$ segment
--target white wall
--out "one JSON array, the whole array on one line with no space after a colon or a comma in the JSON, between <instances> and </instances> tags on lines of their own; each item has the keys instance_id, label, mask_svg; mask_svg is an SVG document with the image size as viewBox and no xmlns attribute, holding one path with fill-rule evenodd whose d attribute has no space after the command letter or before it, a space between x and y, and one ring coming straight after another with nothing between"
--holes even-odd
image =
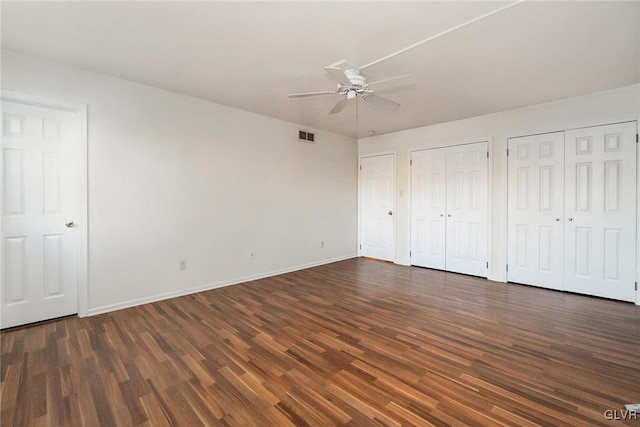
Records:
<instances>
[{"instance_id":1,"label":"white wall","mask_svg":"<svg viewBox=\"0 0 640 427\"><path fill-rule=\"evenodd\" d=\"M411 151L473 142L488 141L490 154L490 239L489 244L490 280L506 281L506 216L507 138L630 120L638 120L640 116L640 85L635 85L617 89L535 106L394 133L359 140L359 157L390 151L397 152L396 233L396 263L409 265L410 237L410 174L409 163ZM404 197L399 197L400 191L404 191Z\"/></svg>"},{"instance_id":2,"label":"white wall","mask_svg":"<svg viewBox=\"0 0 640 427\"><path fill-rule=\"evenodd\" d=\"M297 141L297 125L139 84L5 51L2 55L2 89L59 99L88 105L89 255L89 314L96 313L157 299L354 256L356 252L357 208L357 145L354 139L325 132L316 132L316 145ZM179 271L179 260L187 260L187 270Z\"/></svg>"}]
</instances>

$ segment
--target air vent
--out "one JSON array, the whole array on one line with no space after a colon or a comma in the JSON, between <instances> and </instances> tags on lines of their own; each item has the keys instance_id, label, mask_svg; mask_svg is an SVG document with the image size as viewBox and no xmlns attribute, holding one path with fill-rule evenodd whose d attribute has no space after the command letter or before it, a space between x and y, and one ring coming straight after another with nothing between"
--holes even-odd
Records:
<instances>
[{"instance_id":1,"label":"air vent","mask_svg":"<svg viewBox=\"0 0 640 427\"><path fill-rule=\"evenodd\" d=\"M311 143L315 143L315 134L307 131L299 130L299 140Z\"/></svg>"}]
</instances>

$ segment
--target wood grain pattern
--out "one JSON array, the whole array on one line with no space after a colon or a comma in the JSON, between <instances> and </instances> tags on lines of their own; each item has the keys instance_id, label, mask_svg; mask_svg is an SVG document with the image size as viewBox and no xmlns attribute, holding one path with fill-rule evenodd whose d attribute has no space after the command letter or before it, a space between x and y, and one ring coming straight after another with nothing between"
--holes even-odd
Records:
<instances>
[{"instance_id":1,"label":"wood grain pattern","mask_svg":"<svg viewBox=\"0 0 640 427\"><path fill-rule=\"evenodd\" d=\"M625 403L640 401L640 309L630 304L510 284L497 283L466 276L363 259L351 260L82 319L73 317L1 332L1 425L6 426L40 425L49 426L238 426L509 425L516 426L640 424L632 420L607 421L604 410L622 410Z\"/></svg>"}]
</instances>

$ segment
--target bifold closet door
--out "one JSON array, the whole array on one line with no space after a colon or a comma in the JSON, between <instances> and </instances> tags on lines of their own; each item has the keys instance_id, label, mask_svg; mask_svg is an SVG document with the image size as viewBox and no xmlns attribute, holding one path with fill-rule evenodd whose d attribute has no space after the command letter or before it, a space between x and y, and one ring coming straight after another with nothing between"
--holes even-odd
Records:
<instances>
[{"instance_id":1,"label":"bifold closet door","mask_svg":"<svg viewBox=\"0 0 640 427\"><path fill-rule=\"evenodd\" d=\"M556 289L563 289L563 252L564 238L563 234L564 220L563 214L564 194L564 132L553 133L508 139L508 281Z\"/></svg>"},{"instance_id":2,"label":"bifold closet door","mask_svg":"<svg viewBox=\"0 0 640 427\"><path fill-rule=\"evenodd\" d=\"M446 160L447 152L445 148L414 151L411 158L412 166L411 171L412 175L411 186L412 191L411 200L411 264L419 266L438 269L445 269L445 234L446 222L445 218L446 208Z\"/></svg>"},{"instance_id":3,"label":"bifold closet door","mask_svg":"<svg viewBox=\"0 0 640 427\"><path fill-rule=\"evenodd\" d=\"M565 214L565 290L609 298L630 301L635 300L636 188L636 122L586 128L566 132L565 155L565 181L566 191Z\"/></svg>"},{"instance_id":4,"label":"bifold closet door","mask_svg":"<svg viewBox=\"0 0 640 427\"><path fill-rule=\"evenodd\" d=\"M446 270L461 273L487 277L487 271L487 160L487 142L448 147L447 151L446 230Z\"/></svg>"},{"instance_id":5,"label":"bifold closet door","mask_svg":"<svg viewBox=\"0 0 640 427\"><path fill-rule=\"evenodd\" d=\"M487 142L412 152L411 211L411 263L413 265L487 277L487 271Z\"/></svg>"}]
</instances>

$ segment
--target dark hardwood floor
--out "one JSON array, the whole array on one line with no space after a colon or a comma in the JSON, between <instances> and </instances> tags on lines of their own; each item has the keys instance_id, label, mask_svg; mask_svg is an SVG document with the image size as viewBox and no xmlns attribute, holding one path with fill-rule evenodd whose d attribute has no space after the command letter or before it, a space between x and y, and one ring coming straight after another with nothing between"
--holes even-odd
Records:
<instances>
[{"instance_id":1,"label":"dark hardwood floor","mask_svg":"<svg viewBox=\"0 0 640 427\"><path fill-rule=\"evenodd\" d=\"M613 418L623 418L624 403L640 402L640 306L511 284L497 283L466 276L361 259L351 260L83 319L74 317L1 332L1 426L45 425L49 426L208 425L212 426L445 425L577 425L640 424L638 420L607 421L605 411Z\"/></svg>"}]
</instances>

